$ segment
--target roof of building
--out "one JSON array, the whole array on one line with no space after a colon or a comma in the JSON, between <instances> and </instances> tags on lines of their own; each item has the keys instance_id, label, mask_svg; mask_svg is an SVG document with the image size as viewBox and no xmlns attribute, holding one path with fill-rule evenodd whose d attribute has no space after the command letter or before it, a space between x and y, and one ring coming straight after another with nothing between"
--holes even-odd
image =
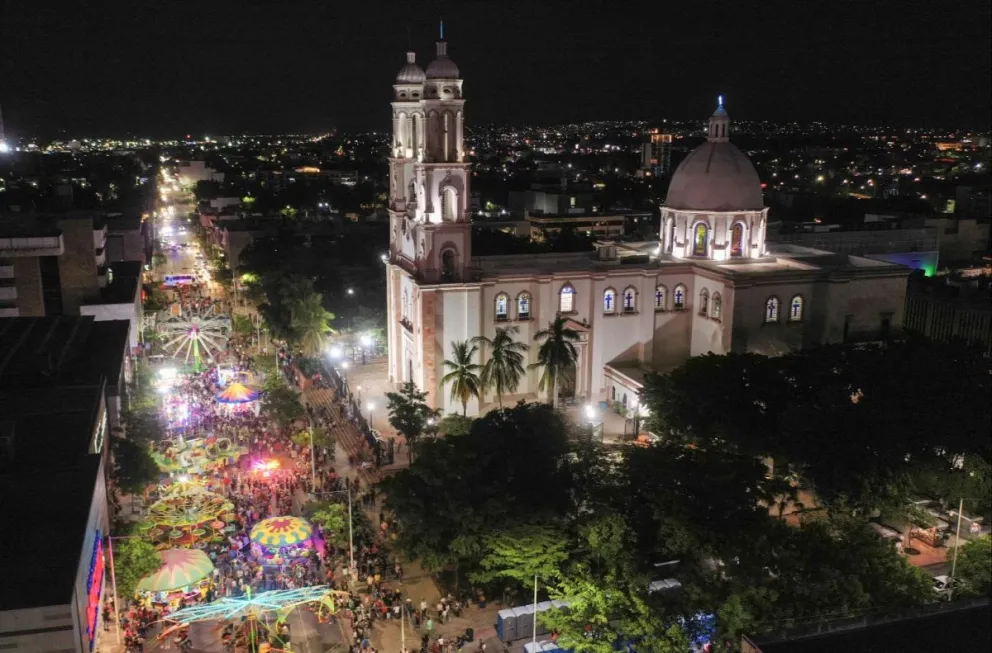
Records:
<instances>
[{"instance_id":1,"label":"roof of building","mask_svg":"<svg viewBox=\"0 0 992 653\"><path fill-rule=\"evenodd\" d=\"M84 303L84 305L125 304L133 304L138 298L142 265L140 261L116 261L109 266L113 273L111 281L101 289L98 297Z\"/></svg>"},{"instance_id":2,"label":"roof of building","mask_svg":"<svg viewBox=\"0 0 992 653\"><path fill-rule=\"evenodd\" d=\"M711 118L708 139L685 158L676 169L671 180L665 206L676 210L728 211L761 210L764 206L760 179L749 159L728 140L729 118L723 108L721 103Z\"/></svg>"},{"instance_id":3,"label":"roof of building","mask_svg":"<svg viewBox=\"0 0 992 653\"><path fill-rule=\"evenodd\" d=\"M0 318L0 390L14 391L25 388L49 388L59 385L96 385L106 378L109 394L117 394L122 376L130 324L127 320L96 322L89 316L51 316L39 317Z\"/></svg>"},{"instance_id":4,"label":"roof of building","mask_svg":"<svg viewBox=\"0 0 992 653\"><path fill-rule=\"evenodd\" d=\"M813 638L788 640L772 643L758 643L763 653L824 653L836 651L849 651L952 650L985 651L992 649L992 607L985 605L922 616L916 615L903 619L860 628L844 630Z\"/></svg>"},{"instance_id":5,"label":"roof of building","mask_svg":"<svg viewBox=\"0 0 992 653\"><path fill-rule=\"evenodd\" d=\"M7 436L12 436L11 447L0 459L0 473L22 472L69 468L77 464L90 450L97 419L101 409L103 385L93 385L40 387L28 389L0 390L0 405L5 406L3 417L5 424L13 426Z\"/></svg>"},{"instance_id":6,"label":"roof of building","mask_svg":"<svg viewBox=\"0 0 992 653\"><path fill-rule=\"evenodd\" d=\"M0 473L0 523L5 523L3 557L0 561L0 575L3 579L0 592L0 611L67 604L71 602L95 487L100 481L100 455L88 454L83 456L72 466L58 470L46 469L44 479L39 479L36 472L22 470L8 474Z\"/></svg>"},{"instance_id":7,"label":"roof of building","mask_svg":"<svg viewBox=\"0 0 992 653\"><path fill-rule=\"evenodd\" d=\"M766 275L769 279L798 274L819 275L857 271L881 274L910 274L911 270L898 264L788 244L770 243L768 255L760 258L732 260L719 262L700 259L677 259L665 254L657 255L658 243L654 241L625 243L597 243L601 245L612 244L616 249L616 258L604 260L595 252L479 256L473 258L473 264L483 280L498 276L502 278L529 275L563 277L570 273L629 274L644 271L663 274L667 269L697 266L732 279Z\"/></svg>"},{"instance_id":8,"label":"roof of building","mask_svg":"<svg viewBox=\"0 0 992 653\"><path fill-rule=\"evenodd\" d=\"M422 83L426 80L426 75L423 69L415 63L415 52L407 52L407 63L401 68L397 75L396 80L396 84L417 84Z\"/></svg>"},{"instance_id":9,"label":"roof of building","mask_svg":"<svg viewBox=\"0 0 992 653\"><path fill-rule=\"evenodd\" d=\"M435 59L431 61L426 70L426 79L458 79L460 73L457 66L447 55L446 49L447 43L443 40L437 42L437 54Z\"/></svg>"}]
</instances>

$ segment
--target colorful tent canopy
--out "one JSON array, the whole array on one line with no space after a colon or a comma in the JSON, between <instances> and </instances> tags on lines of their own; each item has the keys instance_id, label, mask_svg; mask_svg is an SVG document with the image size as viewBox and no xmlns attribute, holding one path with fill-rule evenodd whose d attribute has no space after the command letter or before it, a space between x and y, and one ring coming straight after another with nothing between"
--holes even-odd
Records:
<instances>
[{"instance_id":1,"label":"colorful tent canopy","mask_svg":"<svg viewBox=\"0 0 992 653\"><path fill-rule=\"evenodd\" d=\"M216 401L223 403L245 403L256 400L259 396L259 392L238 382L233 382L227 388L215 396Z\"/></svg>"},{"instance_id":2,"label":"colorful tent canopy","mask_svg":"<svg viewBox=\"0 0 992 653\"><path fill-rule=\"evenodd\" d=\"M309 539L312 533L312 527L304 519L293 517L272 517L257 523L252 529L250 535L251 540L269 549L276 549L281 547L297 545Z\"/></svg>"},{"instance_id":3,"label":"colorful tent canopy","mask_svg":"<svg viewBox=\"0 0 992 653\"><path fill-rule=\"evenodd\" d=\"M214 570L214 566L206 553L197 549L171 549L158 552L164 564L156 571L144 577L138 584L137 590L150 592L169 591L189 586L205 578Z\"/></svg>"}]
</instances>

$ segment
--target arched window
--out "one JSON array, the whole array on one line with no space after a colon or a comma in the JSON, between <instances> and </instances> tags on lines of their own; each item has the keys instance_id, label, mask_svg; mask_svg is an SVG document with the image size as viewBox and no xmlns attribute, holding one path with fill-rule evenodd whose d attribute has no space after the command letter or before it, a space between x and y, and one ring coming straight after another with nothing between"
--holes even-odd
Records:
<instances>
[{"instance_id":1,"label":"arched window","mask_svg":"<svg viewBox=\"0 0 992 653\"><path fill-rule=\"evenodd\" d=\"M443 281L451 281L455 279L455 272L456 254L455 250L450 248L443 251L441 257L441 275Z\"/></svg>"},{"instance_id":2,"label":"arched window","mask_svg":"<svg viewBox=\"0 0 992 653\"><path fill-rule=\"evenodd\" d=\"M604 314L612 314L616 312L616 291L611 288L609 288L604 291L603 300L603 310Z\"/></svg>"},{"instance_id":3,"label":"arched window","mask_svg":"<svg viewBox=\"0 0 992 653\"><path fill-rule=\"evenodd\" d=\"M720 293L714 293L712 297L712 303L710 315L712 319L717 320L721 319L722 307L722 299Z\"/></svg>"},{"instance_id":4,"label":"arched window","mask_svg":"<svg viewBox=\"0 0 992 653\"><path fill-rule=\"evenodd\" d=\"M623 297L623 313L632 313L636 311L637 293L636 288L629 286L624 290Z\"/></svg>"},{"instance_id":5,"label":"arched window","mask_svg":"<svg viewBox=\"0 0 992 653\"><path fill-rule=\"evenodd\" d=\"M612 401L616 401L616 386L611 386L611 399Z\"/></svg>"},{"instance_id":6,"label":"arched window","mask_svg":"<svg viewBox=\"0 0 992 653\"><path fill-rule=\"evenodd\" d=\"M677 311L681 311L685 309L685 299L686 291L683 285L680 284L675 287L673 294L673 309Z\"/></svg>"},{"instance_id":7,"label":"arched window","mask_svg":"<svg viewBox=\"0 0 992 653\"><path fill-rule=\"evenodd\" d=\"M517 319L522 320L529 320L531 309L531 298L530 294L526 292L521 292L517 298Z\"/></svg>"},{"instance_id":8,"label":"arched window","mask_svg":"<svg viewBox=\"0 0 992 653\"><path fill-rule=\"evenodd\" d=\"M742 223L737 223L732 227L731 234L731 257L739 257L743 256L744 250L744 227Z\"/></svg>"},{"instance_id":9,"label":"arched window","mask_svg":"<svg viewBox=\"0 0 992 653\"><path fill-rule=\"evenodd\" d=\"M662 285L658 285L656 289L654 297L654 306L656 311L663 311L666 309L667 289Z\"/></svg>"},{"instance_id":10,"label":"arched window","mask_svg":"<svg viewBox=\"0 0 992 653\"><path fill-rule=\"evenodd\" d=\"M695 225L693 232L693 243L692 252L693 256L707 256L708 252L708 226L701 222Z\"/></svg>"},{"instance_id":11,"label":"arched window","mask_svg":"<svg viewBox=\"0 0 992 653\"><path fill-rule=\"evenodd\" d=\"M458 207L457 194L454 188L449 187L444 188L441 192L441 210L442 220L450 222L456 220Z\"/></svg>"},{"instance_id":12,"label":"arched window","mask_svg":"<svg viewBox=\"0 0 992 653\"><path fill-rule=\"evenodd\" d=\"M708 315L709 307L709 293L707 289L703 288L700 292L699 299L699 314L704 316Z\"/></svg>"},{"instance_id":13,"label":"arched window","mask_svg":"<svg viewBox=\"0 0 992 653\"><path fill-rule=\"evenodd\" d=\"M560 291L559 298L559 313L572 313L575 309L575 291L573 287L570 283L566 283Z\"/></svg>"},{"instance_id":14,"label":"arched window","mask_svg":"<svg viewBox=\"0 0 992 653\"><path fill-rule=\"evenodd\" d=\"M780 302L777 297L772 296L766 301L765 322L768 323L778 322L779 318Z\"/></svg>"},{"instance_id":15,"label":"arched window","mask_svg":"<svg viewBox=\"0 0 992 653\"><path fill-rule=\"evenodd\" d=\"M794 322L802 321L804 309L804 300L802 296L796 295L791 299L790 306L789 321Z\"/></svg>"},{"instance_id":16,"label":"arched window","mask_svg":"<svg viewBox=\"0 0 992 653\"><path fill-rule=\"evenodd\" d=\"M507 294L503 293L498 293L495 299L495 317L497 321L506 321L508 318L508 308L509 298Z\"/></svg>"}]
</instances>

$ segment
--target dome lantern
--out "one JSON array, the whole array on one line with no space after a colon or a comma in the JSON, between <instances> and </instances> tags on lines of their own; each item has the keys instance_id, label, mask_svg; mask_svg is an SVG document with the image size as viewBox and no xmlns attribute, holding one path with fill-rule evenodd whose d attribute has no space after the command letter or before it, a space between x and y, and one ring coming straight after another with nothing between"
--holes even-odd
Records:
<instances>
[{"instance_id":1,"label":"dome lantern","mask_svg":"<svg viewBox=\"0 0 992 653\"><path fill-rule=\"evenodd\" d=\"M719 95L717 108L709 120L708 136L707 139L711 142L729 142L729 117L724 107L724 99L723 95Z\"/></svg>"}]
</instances>

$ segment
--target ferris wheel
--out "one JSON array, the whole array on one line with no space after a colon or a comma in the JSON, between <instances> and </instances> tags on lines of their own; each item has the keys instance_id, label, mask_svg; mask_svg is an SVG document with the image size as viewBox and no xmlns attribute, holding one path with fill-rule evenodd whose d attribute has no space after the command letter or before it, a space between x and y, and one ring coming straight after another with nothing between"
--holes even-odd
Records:
<instances>
[{"instance_id":1,"label":"ferris wheel","mask_svg":"<svg viewBox=\"0 0 992 653\"><path fill-rule=\"evenodd\" d=\"M230 320L227 316L216 313L214 306L203 309L185 309L177 316L171 317L160 324L160 330L165 340L164 348L175 358L182 359L187 365L192 361L197 368L201 367L204 361L210 362L226 345L230 328Z\"/></svg>"}]
</instances>

